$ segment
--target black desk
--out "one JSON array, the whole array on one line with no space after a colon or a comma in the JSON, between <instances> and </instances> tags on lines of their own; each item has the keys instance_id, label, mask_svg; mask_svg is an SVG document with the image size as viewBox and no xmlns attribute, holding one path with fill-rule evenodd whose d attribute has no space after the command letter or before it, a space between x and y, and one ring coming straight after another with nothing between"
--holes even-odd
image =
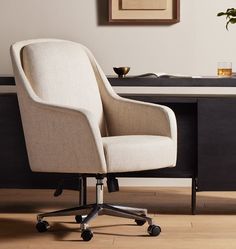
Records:
<instances>
[{"instance_id":1,"label":"black desk","mask_svg":"<svg viewBox=\"0 0 236 249\"><path fill-rule=\"evenodd\" d=\"M172 108L176 114L178 126L178 155L177 166L174 168L143 172L142 177L192 178L192 209L195 213L196 191L221 191L236 190L236 98L236 79L153 79L126 79L108 78L113 86L125 86L127 89L129 86L150 87L148 92L156 94L137 94L128 91L120 94L133 99L141 100L156 103L164 104ZM1 135L0 144L0 160L1 166L0 183L0 187L41 187L55 187L55 183L62 178L62 174L44 174L31 172L29 167L22 129L16 94L14 93L2 93L0 92L0 131ZM199 93L187 94L159 94L155 87L172 87L173 90L177 85L180 93L186 86L207 88L211 87L214 91L218 91L218 94L203 94ZM0 85L15 85L12 77L0 78ZM118 175L124 177L140 177L140 173L131 173ZM224 93L228 89L229 94ZM63 175L64 179L68 175Z\"/></svg>"}]
</instances>

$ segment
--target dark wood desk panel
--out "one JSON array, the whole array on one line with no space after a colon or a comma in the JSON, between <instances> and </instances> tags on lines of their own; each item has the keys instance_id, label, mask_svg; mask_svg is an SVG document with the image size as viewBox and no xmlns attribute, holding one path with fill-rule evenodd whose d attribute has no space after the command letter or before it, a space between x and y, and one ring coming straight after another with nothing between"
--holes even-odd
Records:
<instances>
[{"instance_id":1,"label":"dark wood desk panel","mask_svg":"<svg viewBox=\"0 0 236 249\"><path fill-rule=\"evenodd\" d=\"M198 100L198 191L225 191L236 190L236 98L203 98Z\"/></svg>"}]
</instances>

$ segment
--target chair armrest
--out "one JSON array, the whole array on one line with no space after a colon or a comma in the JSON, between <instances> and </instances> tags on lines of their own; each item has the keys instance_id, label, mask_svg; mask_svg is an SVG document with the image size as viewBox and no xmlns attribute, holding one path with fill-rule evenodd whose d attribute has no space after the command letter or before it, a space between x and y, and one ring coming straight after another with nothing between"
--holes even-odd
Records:
<instances>
[{"instance_id":1,"label":"chair armrest","mask_svg":"<svg viewBox=\"0 0 236 249\"><path fill-rule=\"evenodd\" d=\"M173 111L169 108L165 106L143 102L124 98L118 96L114 97L114 95L110 100L111 104L106 106L106 110L108 113L107 117L108 129L111 135L127 135L138 134L168 136L177 142L177 128L175 115Z\"/></svg>"},{"instance_id":2,"label":"chair armrest","mask_svg":"<svg viewBox=\"0 0 236 249\"><path fill-rule=\"evenodd\" d=\"M100 131L98 126L94 119L93 115L88 111L83 109L73 109L69 107L59 106L53 105L38 101L31 101L31 105L27 107L30 114L24 115L24 112L21 112L24 126L27 149L29 157L30 165L33 171L41 171L41 166L43 171L45 171L45 165L47 165L48 172L82 173L106 173L106 165Z\"/></svg>"}]
</instances>

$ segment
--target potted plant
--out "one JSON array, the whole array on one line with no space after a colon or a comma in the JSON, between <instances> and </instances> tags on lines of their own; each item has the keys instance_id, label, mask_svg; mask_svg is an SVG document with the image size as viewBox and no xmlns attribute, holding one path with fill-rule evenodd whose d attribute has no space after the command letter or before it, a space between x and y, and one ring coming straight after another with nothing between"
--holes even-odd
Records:
<instances>
[{"instance_id":1,"label":"potted plant","mask_svg":"<svg viewBox=\"0 0 236 249\"><path fill-rule=\"evenodd\" d=\"M229 8L224 12L220 12L216 15L219 16L226 16L227 23L226 24L226 28L228 31L228 25L231 24L235 24L236 22L236 9L234 8Z\"/></svg>"}]
</instances>

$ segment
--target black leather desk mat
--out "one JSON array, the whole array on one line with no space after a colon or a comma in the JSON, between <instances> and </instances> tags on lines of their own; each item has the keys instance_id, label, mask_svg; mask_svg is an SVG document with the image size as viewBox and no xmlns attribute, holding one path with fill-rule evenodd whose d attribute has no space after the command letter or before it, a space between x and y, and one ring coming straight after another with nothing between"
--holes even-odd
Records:
<instances>
[{"instance_id":1,"label":"black leather desk mat","mask_svg":"<svg viewBox=\"0 0 236 249\"><path fill-rule=\"evenodd\" d=\"M112 86L132 86L153 87L157 86L160 87L236 87L236 78L216 78L218 77L212 78L185 78L187 77L181 78L139 78L131 77L121 78L107 77L110 82Z\"/></svg>"},{"instance_id":2,"label":"black leather desk mat","mask_svg":"<svg viewBox=\"0 0 236 249\"><path fill-rule=\"evenodd\" d=\"M14 77L10 76L0 76L0 85L15 85L15 82Z\"/></svg>"}]
</instances>

